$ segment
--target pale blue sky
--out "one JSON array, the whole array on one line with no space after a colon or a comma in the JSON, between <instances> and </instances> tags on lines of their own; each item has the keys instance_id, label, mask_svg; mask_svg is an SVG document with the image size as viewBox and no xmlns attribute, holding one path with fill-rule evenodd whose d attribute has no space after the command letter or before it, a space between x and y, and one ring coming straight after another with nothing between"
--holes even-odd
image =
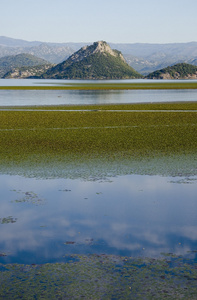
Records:
<instances>
[{"instance_id":1,"label":"pale blue sky","mask_svg":"<svg viewBox=\"0 0 197 300\"><path fill-rule=\"evenodd\" d=\"M104 40L108 42L121 43L163 43L184 42L197 41L197 19L196 15L197 9L197 0L167 0L163 1L159 0L101 0L98 1L88 0L0 0L1 5L0 20L0 36L5 36L33 41L37 40L48 42L92 42L100 40Z\"/></svg>"}]
</instances>

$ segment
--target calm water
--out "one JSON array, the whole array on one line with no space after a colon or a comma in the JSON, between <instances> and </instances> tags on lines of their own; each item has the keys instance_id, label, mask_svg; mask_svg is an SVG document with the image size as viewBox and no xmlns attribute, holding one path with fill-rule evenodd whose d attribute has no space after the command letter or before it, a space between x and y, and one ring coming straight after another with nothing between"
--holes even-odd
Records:
<instances>
[{"instance_id":1,"label":"calm water","mask_svg":"<svg viewBox=\"0 0 197 300\"><path fill-rule=\"evenodd\" d=\"M189 251L197 250L197 221L196 217L197 207L196 199L197 185L197 177L194 176L187 180L177 177L148 176L136 175L119 176L110 180L86 181L79 179L35 179L16 176L0 175L1 220L0 227L1 232L0 245L1 252L6 253L7 257L0 257L0 262L35 263L58 262L65 261L64 255L74 254L101 253L121 255L157 257L163 252L187 255Z\"/></svg>"},{"instance_id":2,"label":"calm water","mask_svg":"<svg viewBox=\"0 0 197 300\"><path fill-rule=\"evenodd\" d=\"M80 104L107 104L112 103L116 104L121 103L157 102L186 101L197 101L197 90L137 90L127 90L117 91L113 90L109 91L82 91L72 90L68 91L62 90L51 90L53 91L45 90L40 91L38 90L0 90L0 106L25 105L52 105L56 104L60 105L67 104L71 104L75 105ZM16 79L12 80L0 79L0 86L18 85L22 86L41 85L58 85L60 82L69 85L70 82L78 82L80 81L52 80L24 80ZM141 80L132 80L132 82L144 82ZM154 82L151 80L146 80L146 82ZM123 82L130 82L129 81L120 81Z\"/></svg>"},{"instance_id":3,"label":"calm water","mask_svg":"<svg viewBox=\"0 0 197 300\"><path fill-rule=\"evenodd\" d=\"M85 177L82 166L74 166L72 172L69 164L57 166L51 162L51 166L36 165L34 169L18 165L16 168L0 166L0 263L40 263L65 261L64 255L75 254L101 253L134 256L158 257L162 252L179 254L187 256L190 251L194 251L193 257L195 260L197 247L197 174L195 157L184 157L165 162L143 162L141 166L137 162L132 171L128 171L129 166L124 166L115 161L113 165L103 168L98 164L84 172L89 174ZM197 92L188 90L176 91L46 91L2 91L0 93L0 105L76 104L117 103L171 101L197 101Z\"/></svg>"}]
</instances>

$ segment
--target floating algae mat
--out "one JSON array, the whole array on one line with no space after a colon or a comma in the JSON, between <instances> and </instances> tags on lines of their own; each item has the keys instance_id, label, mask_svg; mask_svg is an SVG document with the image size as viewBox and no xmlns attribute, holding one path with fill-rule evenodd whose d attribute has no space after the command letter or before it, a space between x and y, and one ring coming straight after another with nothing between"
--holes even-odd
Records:
<instances>
[{"instance_id":1,"label":"floating algae mat","mask_svg":"<svg viewBox=\"0 0 197 300\"><path fill-rule=\"evenodd\" d=\"M197 187L197 137L196 133L197 117L197 103L169 103L167 104L154 104L75 106L20 107L3 107L0 112L0 297L4 299L183 299L196 299L197 273L196 199Z\"/></svg>"}]
</instances>

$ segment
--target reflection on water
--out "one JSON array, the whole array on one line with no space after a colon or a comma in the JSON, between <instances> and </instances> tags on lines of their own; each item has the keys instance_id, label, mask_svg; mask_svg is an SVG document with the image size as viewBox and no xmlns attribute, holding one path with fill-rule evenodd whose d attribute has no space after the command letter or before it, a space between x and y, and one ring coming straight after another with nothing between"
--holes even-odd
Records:
<instances>
[{"instance_id":1,"label":"reflection on water","mask_svg":"<svg viewBox=\"0 0 197 300\"><path fill-rule=\"evenodd\" d=\"M191 251L197 250L197 221L196 217L197 205L196 199L197 187L197 174L193 163L187 164L192 158L188 157L182 165L182 171L175 158L168 161L168 163L159 161L148 164L135 162L139 169L132 169L127 163L119 165L117 161L112 164L97 164L86 165L86 163L79 165L65 165L59 170L60 165L45 166L45 170L40 166L32 166L32 172L27 174L23 168L24 173L20 176L16 174L21 172L16 167L5 172L1 168L0 185L0 262L34 263L57 262L65 261L64 255L76 254L101 253L121 255L157 257L163 252L186 255ZM177 168L176 173L170 173L169 164L173 170Z\"/></svg>"},{"instance_id":2,"label":"reflection on water","mask_svg":"<svg viewBox=\"0 0 197 300\"><path fill-rule=\"evenodd\" d=\"M132 103L161 102L186 101L197 101L197 90L129 90L107 90L109 91L101 90L34 90L0 90L0 106L7 106L42 105L73 105L100 104L109 104Z\"/></svg>"},{"instance_id":3,"label":"reflection on water","mask_svg":"<svg viewBox=\"0 0 197 300\"><path fill-rule=\"evenodd\" d=\"M21 148L18 154L14 147L8 152L6 147L1 147L0 180L0 263L31 263L63 262L72 254L79 254L100 253L128 256L158 257L162 253L174 253L186 256L190 252L196 259L197 241L197 221L196 217L197 207L196 195L197 191L197 161L195 149L189 152L183 151L171 153L167 150L168 155L135 156L135 152L130 154L124 152L93 156L72 155L70 151L67 156L60 153L52 153L44 151L24 153ZM178 91L44 91L12 91L0 90L0 105L80 104L145 102L197 100L197 91L182 90Z\"/></svg>"}]
</instances>

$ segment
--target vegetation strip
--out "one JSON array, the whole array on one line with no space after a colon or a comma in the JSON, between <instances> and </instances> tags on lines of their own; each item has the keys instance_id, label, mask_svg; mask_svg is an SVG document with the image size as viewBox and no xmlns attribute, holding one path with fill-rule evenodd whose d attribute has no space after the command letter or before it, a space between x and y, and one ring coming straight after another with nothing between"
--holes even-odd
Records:
<instances>
[{"instance_id":1,"label":"vegetation strip","mask_svg":"<svg viewBox=\"0 0 197 300\"><path fill-rule=\"evenodd\" d=\"M178 82L155 82L149 83L151 82L143 83L108 83L76 83L64 84L57 86L0 86L0 90L144 90L142 89L149 90L154 89L158 90L163 89L197 89L197 82L182 82L176 81Z\"/></svg>"},{"instance_id":2,"label":"vegetation strip","mask_svg":"<svg viewBox=\"0 0 197 300\"><path fill-rule=\"evenodd\" d=\"M154 156L159 153L170 155L177 153L196 153L197 146L196 131L197 120L196 115L197 103L178 103L180 104L146 105L125 105L99 106L93 111L77 111L81 106L75 106L76 111L63 112L51 111L52 107L45 111L14 111L0 111L0 163L12 162L14 163L22 161L32 156L37 157L45 155L51 159L55 159L59 155L64 158L71 155L73 157L87 155L90 157L100 156L100 155L114 158L114 154L123 157L133 157ZM126 109L136 107L161 109L165 111L151 112L143 112L139 111L133 112L124 111ZM185 110L180 112L172 111L167 111L173 107ZM117 108L122 111L110 111ZM191 108L196 111L186 111ZM66 132L65 128L70 128ZM110 106L111 110L107 110Z\"/></svg>"},{"instance_id":3,"label":"vegetation strip","mask_svg":"<svg viewBox=\"0 0 197 300\"><path fill-rule=\"evenodd\" d=\"M22 109L17 109L10 108L12 109L7 108L3 109L0 108L0 111L21 111L25 112L34 111L40 111L45 112L49 111L54 112L74 112L72 111L79 112L89 112L93 111L94 113L94 110L88 109L82 109L78 110L78 109L73 110L69 109L50 109L30 109L26 108ZM186 112L197 112L197 110L134 110L136 109L130 110L109 110L103 109L102 112L135 112L144 112L148 113L159 112L177 112L181 113ZM102 110L98 110L96 111L100 111Z\"/></svg>"},{"instance_id":4,"label":"vegetation strip","mask_svg":"<svg viewBox=\"0 0 197 300\"><path fill-rule=\"evenodd\" d=\"M8 110L13 111L11 110L19 111L17 110L44 111L96 111L119 111L155 111L189 111L189 110L193 111L197 110L197 101L194 101L190 102L169 102L163 103L165 102L155 103L141 103L119 104L100 104L72 105L49 105L27 106L0 106L0 110L4 111Z\"/></svg>"}]
</instances>

